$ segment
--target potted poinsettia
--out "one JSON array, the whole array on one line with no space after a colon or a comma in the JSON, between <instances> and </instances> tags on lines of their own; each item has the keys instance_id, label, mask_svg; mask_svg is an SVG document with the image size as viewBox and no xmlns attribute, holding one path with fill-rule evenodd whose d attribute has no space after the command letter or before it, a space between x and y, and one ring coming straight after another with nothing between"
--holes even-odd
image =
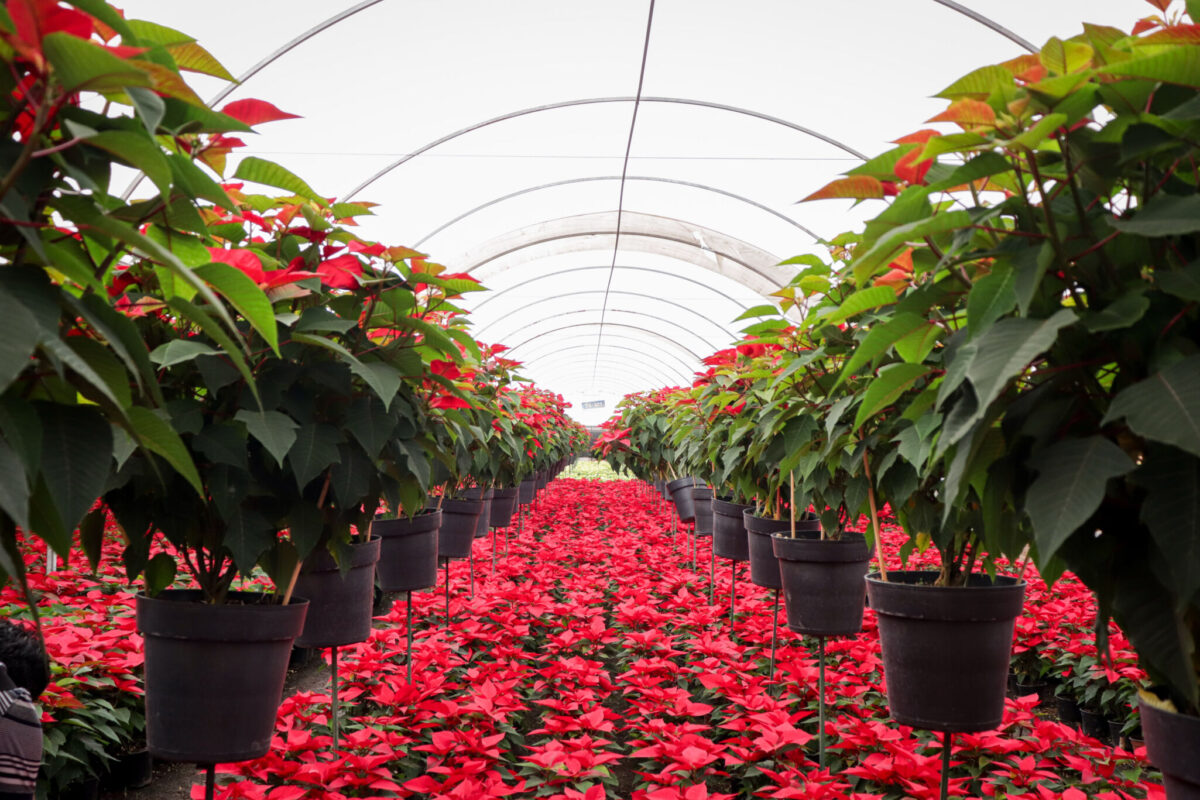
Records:
<instances>
[{"instance_id":1,"label":"potted poinsettia","mask_svg":"<svg viewBox=\"0 0 1200 800\"><path fill-rule=\"evenodd\" d=\"M1200 782L1193 755L1200 736L1200 675L1194 659L1200 624L1194 497L1200 496L1200 440L1195 435L1200 326L1195 285L1196 181L1185 168L1194 157L1187 111L1196 100L1200 83L1186 67L1200 52L1183 17L1155 17L1138 24L1137 34L1093 25L1069 40L1050 40L1040 53L979 70L943 90L950 107L938 117L961 130L926 132L923 143L902 146L922 168L890 208L889 229L879 228L863 242L852 266L859 283L890 283L901 290L899 305L945 330L944 376L919 395L927 410L910 415L926 430L910 436L906 448L925 473L944 471L946 484L935 488L947 507L973 504L998 544L1025 539L1048 581L1068 567L1096 593L1101 619L1115 618L1162 692L1142 699L1149 755L1164 771L1169 793L1195 791ZM863 184L902 178L878 159L855 178ZM922 200L946 190L963 202L955 209ZM960 299L952 304L934 297L939 282ZM901 269L888 269L914 244ZM934 315L950 305L953 317Z\"/></svg>"}]
</instances>

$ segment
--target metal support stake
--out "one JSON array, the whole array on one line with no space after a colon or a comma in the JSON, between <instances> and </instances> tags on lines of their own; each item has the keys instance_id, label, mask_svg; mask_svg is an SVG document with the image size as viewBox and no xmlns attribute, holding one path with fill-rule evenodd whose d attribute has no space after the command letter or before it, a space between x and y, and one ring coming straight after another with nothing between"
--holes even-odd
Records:
<instances>
[{"instance_id":1,"label":"metal support stake","mask_svg":"<svg viewBox=\"0 0 1200 800\"><path fill-rule=\"evenodd\" d=\"M714 600L715 568L715 555L710 548L710 571L709 594L709 604L713 606Z\"/></svg>"},{"instance_id":2,"label":"metal support stake","mask_svg":"<svg viewBox=\"0 0 1200 800\"><path fill-rule=\"evenodd\" d=\"M736 608L736 560L730 558L731 570L731 586L730 609L730 637L733 641L735 634Z\"/></svg>"},{"instance_id":3,"label":"metal support stake","mask_svg":"<svg viewBox=\"0 0 1200 800\"><path fill-rule=\"evenodd\" d=\"M411 686L412 680L412 646L413 640L412 617L412 590L407 591L407 605L406 628L407 647L406 651L407 673L408 682Z\"/></svg>"},{"instance_id":4,"label":"metal support stake","mask_svg":"<svg viewBox=\"0 0 1200 800\"><path fill-rule=\"evenodd\" d=\"M47 574L58 570L58 557L56 552L47 543L46 550L45 569Z\"/></svg>"},{"instance_id":5,"label":"metal support stake","mask_svg":"<svg viewBox=\"0 0 1200 800\"><path fill-rule=\"evenodd\" d=\"M952 744L952 733L948 731L943 731L943 738L942 770L940 788L940 800L946 800L948 796L950 759Z\"/></svg>"},{"instance_id":6,"label":"metal support stake","mask_svg":"<svg viewBox=\"0 0 1200 800\"><path fill-rule=\"evenodd\" d=\"M469 561L470 583L470 598L473 599L475 591L475 573L473 555L474 544L472 540L472 545L468 557Z\"/></svg>"},{"instance_id":7,"label":"metal support stake","mask_svg":"<svg viewBox=\"0 0 1200 800\"><path fill-rule=\"evenodd\" d=\"M496 528L491 528L492 538L492 571L494 575L496 567L497 550L496 552L497 543Z\"/></svg>"},{"instance_id":8,"label":"metal support stake","mask_svg":"<svg viewBox=\"0 0 1200 800\"><path fill-rule=\"evenodd\" d=\"M771 645L770 670L770 679L774 681L776 659L778 623L779 589L774 589L773 618L773 623Z\"/></svg>"},{"instance_id":9,"label":"metal support stake","mask_svg":"<svg viewBox=\"0 0 1200 800\"><path fill-rule=\"evenodd\" d=\"M819 768L825 768L825 667L825 636L818 636L819 646L819 686L818 690L819 696Z\"/></svg>"},{"instance_id":10,"label":"metal support stake","mask_svg":"<svg viewBox=\"0 0 1200 800\"><path fill-rule=\"evenodd\" d=\"M450 607L449 563L451 559L447 558L444 561L445 599L445 624L447 628L450 620L450 615L449 611Z\"/></svg>"},{"instance_id":11,"label":"metal support stake","mask_svg":"<svg viewBox=\"0 0 1200 800\"><path fill-rule=\"evenodd\" d=\"M210 764L205 767L206 772L205 781L205 796L206 800L213 800L215 793L215 764Z\"/></svg>"},{"instance_id":12,"label":"metal support stake","mask_svg":"<svg viewBox=\"0 0 1200 800\"><path fill-rule=\"evenodd\" d=\"M333 748L337 751L339 744L339 717L340 713L339 704L338 669L338 647L335 646L331 648L331 685L332 707L331 711Z\"/></svg>"}]
</instances>

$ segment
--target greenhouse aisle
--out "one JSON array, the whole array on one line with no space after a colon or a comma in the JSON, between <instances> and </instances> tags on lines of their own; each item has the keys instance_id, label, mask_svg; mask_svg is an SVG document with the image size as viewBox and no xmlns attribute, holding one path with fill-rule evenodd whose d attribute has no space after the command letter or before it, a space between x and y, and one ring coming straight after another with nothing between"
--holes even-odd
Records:
<instances>
[{"instance_id":1,"label":"greenhouse aisle","mask_svg":"<svg viewBox=\"0 0 1200 800\"><path fill-rule=\"evenodd\" d=\"M932 734L899 727L888 719L874 618L868 609L863 635L828 642L829 748L825 770L817 765L816 647L779 625L777 681L769 679L772 595L750 584L745 565L738 565L736 630L730 637L730 562L717 563L713 603L709 602L708 540L701 540L696 572L691 569L686 535L674 534L669 508L638 483L559 479L551 484L521 527L498 533L495 571L491 541L476 541L474 597L467 562L452 565L448 621L443 586L414 596L414 671L411 685L406 678L405 603L398 602L367 643L341 650L342 739L339 752L331 749L328 693L301 693L283 701L273 751L262 760L220 768L218 798L450 797L668 798L937 796L942 748ZM959 796L1076 797L1077 786L1098 798L1161 796L1161 788L1139 783L1141 770L1130 754L1104 745L1045 717L1033 696L1010 701L1001 731L958 735L953 756L951 790ZM1073 605L1057 595L1052 625L1071 622ZM1021 620L1017 641L1046 627ZM1031 607L1045 599L1031 586Z\"/></svg>"}]
</instances>

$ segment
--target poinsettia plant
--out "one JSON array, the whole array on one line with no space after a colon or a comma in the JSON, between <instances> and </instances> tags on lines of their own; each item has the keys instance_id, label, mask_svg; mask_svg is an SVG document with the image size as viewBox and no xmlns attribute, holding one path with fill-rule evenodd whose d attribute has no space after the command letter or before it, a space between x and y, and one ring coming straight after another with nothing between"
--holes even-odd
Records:
<instances>
[{"instance_id":1,"label":"poinsettia plant","mask_svg":"<svg viewBox=\"0 0 1200 800\"><path fill-rule=\"evenodd\" d=\"M1200 373L1197 242L1200 220L1194 158L1199 80L1192 66L1200 56L1193 25L1183 17L1159 15L1140 22L1133 33L1090 24L1076 37L1049 40L1040 52L974 71L939 93L950 105L930 122L956 126L954 131L928 128L816 193L814 197L880 197L895 193L887 208L858 238L841 272L857 289L840 303L870 317L870 330L856 348L857 370L872 374L873 402L859 423L889 427L901 457L916 469L930 511L921 522L908 515L912 534L939 529L965 508L994 548L1028 542L1047 578L1068 567L1096 592L1102 616L1114 615L1153 677L1166 686L1178 709L1200 713L1200 670L1194 656L1200 636L1200 552L1195 545L1200 492ZM930 350L908 346L928 338L939 339Z\"/></svg>"},{"instance_id":2,"label":"poinsettia plant","mask_svg":"<svg viewBox=\"0 0 1200 800\"><path fill-rule=\"evenodd\" d=\"M209 261L195 237L204 204L233 210L232 201L199 162L195 151L251 128L242 118L259 117L266 105L249 99L219 111L206 107L184 81L183 70L232 80L226 70L188 35L149 22L126 19L103 1L65 7L48 0L21 0L0 8L0 25L5 143L0 150L0 212L6 221L0 236L0 336L5 343L0 373L0 540L0 571L23 582L22 561L14 557L16 528L35 534L61 555L67 553L75 527L84 519L83 536L90 552L97 553L102 520L94 514L85 518L110 479L114 464L134 449L160 460L165 471L183 477L185 491L196 497L203 493L194 464L173 425L150 349L122 297L125 269L135 260L147 266L167 291L147 301L188 323L211 331L214 351L242 365L252 356L239 341L238 305L265 301L257 287L206 278L194 268ZM129 202L112 186L114 166L137 168L150 179L143 195Z\"/></svg>"}]
</instances>

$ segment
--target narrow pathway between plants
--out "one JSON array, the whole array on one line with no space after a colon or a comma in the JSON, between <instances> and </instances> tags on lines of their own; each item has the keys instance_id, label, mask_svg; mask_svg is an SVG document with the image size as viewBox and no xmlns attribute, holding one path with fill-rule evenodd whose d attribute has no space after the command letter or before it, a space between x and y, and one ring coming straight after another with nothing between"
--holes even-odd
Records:
<instances>
[{"instance_id":1,"label":"narrow pathway between plants","mask_svg":"<svg viewBox=\"0 0 1200 800\"><path fill-rule=\"evenodd\" d=\"M940 749L932 734L899 727L888 719L873 615L868 611L863 635L829 643L829 749L827 770L816 767L816 648L780 627L777 682L768 678L771 631L771 594L752 585L739 565L736 637L729 636L730 562L716 565L715 604L708 603L708 543L703 539L696 573L685 556L686 537L673 535L667 507L635 483L558 480L546 491L519 536L513 528L492 572L490 541L476 541L476 593L470 597L468 564L453 564L448 621L442 587L414 596L414 680L405 679L405 603L398 602L367 643L342 650L343 738L339 752L331 752L328 691L298 693L282 703L274 752L259 761L222 768L218 798L479 797L631 798L700 800L715 797L833 798L934 797L938 789ZM1160 798L1162 789L1142 782L1145 763L1034 713L1036 696L1010 702L1002 731L957 736L951 788L958 796ZM152 797L153 788L130 796Z\"/></svg>"}]
</instances>

